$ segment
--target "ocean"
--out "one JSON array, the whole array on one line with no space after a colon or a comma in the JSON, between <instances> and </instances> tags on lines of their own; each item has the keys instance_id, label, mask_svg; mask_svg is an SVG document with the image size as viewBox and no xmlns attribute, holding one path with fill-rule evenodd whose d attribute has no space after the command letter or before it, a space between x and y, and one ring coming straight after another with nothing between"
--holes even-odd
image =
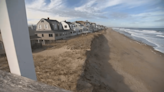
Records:
<instances>
[{"instance_id":1,"label":"ocean","mask_svg":"<svg viewBox=\"0 0 164 92\"><path fill-rule=\"evenodd\" d=\"M114 30L120 33L125 35L126 36L135 40L146 44L153 47L156 51L158 51L162 53L164 53L164 28L111 28Z\"/></svg>"}]
</instances>

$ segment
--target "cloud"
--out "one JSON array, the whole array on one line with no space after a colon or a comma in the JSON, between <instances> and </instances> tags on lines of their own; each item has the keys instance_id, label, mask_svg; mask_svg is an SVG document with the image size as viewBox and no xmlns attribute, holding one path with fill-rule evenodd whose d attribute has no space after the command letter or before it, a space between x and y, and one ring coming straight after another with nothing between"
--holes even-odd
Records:
<instances>
[{"instance_id":1,"label":"cloud","mask_svg":"<svg viewBox=\"0 0 164 92\"><path fill-rule=\"evenodd\" d=\"M115 19L123 19L131 17L130 16L130 15L126 13L114 12L112 13L110 13L110 17L114 18Z\"/></svg>"},{"instance_id":2,"label":"cloud","mask_svg":"<svg viewBox=\"0 0 164 92\"><path fill-rule=\"evenodd\" d=\"M107 19L108 20L114 19L118 19L114 21L119 21L116 23L119 23L123 25L125 21L124 19L128 20L126 25L130 25L128 23L132 22L135 23L152 23L152 21L163 21L159 19L162 19L164 15L164 13L159 5L155 10L148 11L146 9L144 12L135 14L137 13L136 12L132 11L134 7L136 11L140 11L141 7L143 7L146 5L151 5L156 4L156 3L161 0L156 0L156 2L153 2L153 0L83 0L81 4L81 1L82 0L79 0L80 3L79 3L74 6L69 5L70 3L68 5L69 0L49 0L49 2L46 1L48 0L31 0L31 2L29 3L26 3L26 8L28 20L29 25L30 24L36 24L41 18L45 18L50 17L51 19L55 19L59 21L70 20L82 19L83 20L85 19L92 20L103 23L104 22L108 23ZM128 9L129 9L127 13L125 13L127 8ZM30 1L28 0L26 0L26 2Z\"/></svg>"},{"instance_id":3,"label":"cloud","mask_svg":"<svg viewBox=\"0 0 164 92\"><path fill-rule=\"evenodd\" d=\"M72 19L68 17L62 17L58 15L54 15L51 13L47 12L39 11L28 9L26 9L27 13L28 20L28 24L36 24L41 18L45 18L50 17L48 18L59 20L57 21L62 21Z\"/></svg>"},{"instance_id":4,"label":"cloud","mask_svg":"<svg viewBox=\"0 0 164 92\"><path fill-rule=\"evenodd\" d=\"M32 24L30 23L36 24L36 20L37 21L41 18L49 17L59 20L66 20L74 18L92 18L90 19L95 18L108 18L105 16L101 14L103 14L102 12L98 12L92 13L93 12L84 13L84 11L78 11L74 8L70 8L66 6L66 2L65 1L67 0L50 0L50 3L46 3L46 0L36 0L30 4L26 4L26 8L28 20L31 20L27 22L30 24Z\"/></svg>"},{"instance_id":5,"label":"cloud","mask_svg":"<svg viewBox=\"0 0 164 92\"><path fill-rule=\"evenodd\" d=\"M98 12L106 8L111 7L118 5L120 5L116 7L124 6L130 8L135 7L146 4L154 0L86 0L88 1L84 4L78 7L75 7L75 10L78 11L89 13L93 13ZM158 1L160 0L156 0Z\"/></svg>"},{"instance_id":6,"label":"cloud","mask_svg":"<svg viewBox=\"0 0 164 92\"><path fill-rule=\"evenodd\" d=\"M160 18L162 19L155 20L154 22L164 22L164 18Z\"/></svg>"}]
</instances>

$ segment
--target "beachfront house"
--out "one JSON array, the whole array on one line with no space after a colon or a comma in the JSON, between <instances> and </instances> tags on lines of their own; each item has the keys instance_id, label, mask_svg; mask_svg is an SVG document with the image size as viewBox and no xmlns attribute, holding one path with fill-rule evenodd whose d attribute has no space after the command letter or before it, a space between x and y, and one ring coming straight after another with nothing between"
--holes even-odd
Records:
<instances>
[{"instance_id":1,"label":"beachfront house","mask_svg":"<svg viewBox=\"0 0 164 92\"><path fill-rule=\"evenodd\" d=\"M104 30L105 28L102 24L101 26L101 30Z\"/></svg>"},{"instance_id":2,"label":"beachfront house","mask_svg":"<svg viewBox=\"0 0 164 92\"><path fill-rule=\"evenodd\" d=\"M78 34L82 34L82 33L84 26L79 23L73 22L72 23L73 27L72 27L74 32L76 32Z\"/></svg>"},{"instance_id":3,"label":"beachfront house","mask_svg":"<svg viewBox=\"0 0 164 92\"><path fill-rule=\"evenodd\" d=\"M86 21L77 21L75 22L81 24L82 27L83 25L83 29L82 33L91 33L92 32L92 28L91 27L90 22Z\"/></svg>"},{"instance_id":4,"label":"beachfront house","mask_svg":"<svg viewBox=\"0 0 164 92\"><path fill-rule=\"evenodd\" d=\"M88 28L89 33L92 33L93 31L91 24L87 19L85 23L86 25L87 30Z\"/></svg>"},{"instance_id":5,"label":"beachfront house","mask_svg":"<svg viewBox=\"0 0 164 92\"><path fill-rule=\"evenodd\" d=\"M97 23L91 23L91 28L93 32L96 31L97 31L96 24Z\"/></svg>"},{"instance_id":6,"label":"beachfront house","mask_svg":"<svg viewBox=\"0 0 164 92\"><path fill-rule=\"evenodd\" d=\"M96 30L99 31L100 29L100 25L98 23L96 26Z\"/></svg>"},{"instance_id":7,"label":"beachfront house","mask_svg":"<svg viewBox=\"0 0 164 92\"><path fill-rule=\"evenodd\" d=\"M70 23L69 25L70 22L63 21L62 23L61 21L62 26L64 30L71 30Z\"/></svg>"},{"instance_id":8,"label":"beachfront house","mask_svg":"<svg viewBox=\"0 0 164 92\"><path fill-rule=\"evenodd\" d=\"M71 31L70 32L70 28L69 25L65 22L59 22L56 20L52 20L48 18L46 19L42 18L37 24L37 26L35 34L39 37L41 38L38 38L38 43L42 42L44 45L46 42L53 41L59 39L63 39L69 36Z\"/></svg>"},{"instance_id":9,"label":"beachfront house","mask_svg":"<svg viewBox=\"0 0 164 92\"><path fill-rule=\"evenodd\" d=\"M68 26L70 28L68 30L72 31L70 32L70 36L74 36L78 34L76 33L78 32L74 31L74 24L71 22L66 21L62 22L63 27ZM66 24L67 24L67 25L66 26Z\"/></svg>"}]
</instances>

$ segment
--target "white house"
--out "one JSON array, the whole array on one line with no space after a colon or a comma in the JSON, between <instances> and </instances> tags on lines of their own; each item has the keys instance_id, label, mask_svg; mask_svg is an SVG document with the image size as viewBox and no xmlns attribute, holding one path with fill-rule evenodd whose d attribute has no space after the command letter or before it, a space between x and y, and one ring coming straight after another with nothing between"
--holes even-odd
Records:
<instances>
[{"instance_id":1,"label":"white house","mask_svg":"<svg viewBox=\"0 0 164 92\"><path fill-rule=\"evenodd\" d=\"M82 34L83 30L84 30L84 26L82 24L74 22L72 22L73 26L73 31L76 31L77 34Z\"/></svg>"},{"instance_id":2,"label":"white house","mask_svg":"<svg viewBox=\"0 0 164 92\"><path fill-rule=\"evenodd\" d=\"M98 31L102 30L101 29L101 25L96 25L97 32Z\"/></svg>"},{"instance_id":3,"label":"white house","mask_svg":"<svg viewBox=\"0 0 164 92\"><path fill-rule=\"evenodd\" d=\"M83 30L82 33L91 33L92 31L91 25L90 22L86 21L76 21L76 23L78 23L82 25L83 26Z\"/></svg>"},{"instance_id":4,"label":"white house","mask_svg":"<svg viewBox=\"0 0 164 92\"><path fill-rule=\"evenodd\" d=\"M91 27L92 31L97 31L96 24L97 23L91 23Z\"/></svg>"},{"instance_id":5,"label":"white house","mask_svg":"<svg viewBox=\"0 0 164 92\"><path fill-rule=\"evenodd\" d=\"M86 25L86 27L89 32L90 33L94 32L93 31L91 24L87 19L85 23Z\"/></svg>"},{"instance_id":6,"label":"white house","mask_svg":"<svg viewBox=\"0 0 164 92\"><path fill-rule=\"evenodd\" d=\"M68 23L65 22L67 21L65 21L61 22L62 25L64 30L71 30L71 28Z\"/></svg>"}]
</instances>

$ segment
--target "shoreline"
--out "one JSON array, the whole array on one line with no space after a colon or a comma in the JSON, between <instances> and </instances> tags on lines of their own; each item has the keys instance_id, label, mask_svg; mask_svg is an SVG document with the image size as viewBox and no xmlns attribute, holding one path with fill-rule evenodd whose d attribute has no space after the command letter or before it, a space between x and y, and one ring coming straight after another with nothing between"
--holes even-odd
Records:
<instances>
[{"instance_id":1,"label":"shoreline","mask_svg":"<svg viewBox=\"0 0 164 92\"><path fill-rule=\"evenodd\" d=\"M139 43L146 46L152 50L153 51L164 56L164 53L163 53L159 51L154 49L153 47L142 42L140 42L129 37L116 31L111 28L112 31L116 32L125 37L132 41Z\"/></svg>"}]
</instances>

